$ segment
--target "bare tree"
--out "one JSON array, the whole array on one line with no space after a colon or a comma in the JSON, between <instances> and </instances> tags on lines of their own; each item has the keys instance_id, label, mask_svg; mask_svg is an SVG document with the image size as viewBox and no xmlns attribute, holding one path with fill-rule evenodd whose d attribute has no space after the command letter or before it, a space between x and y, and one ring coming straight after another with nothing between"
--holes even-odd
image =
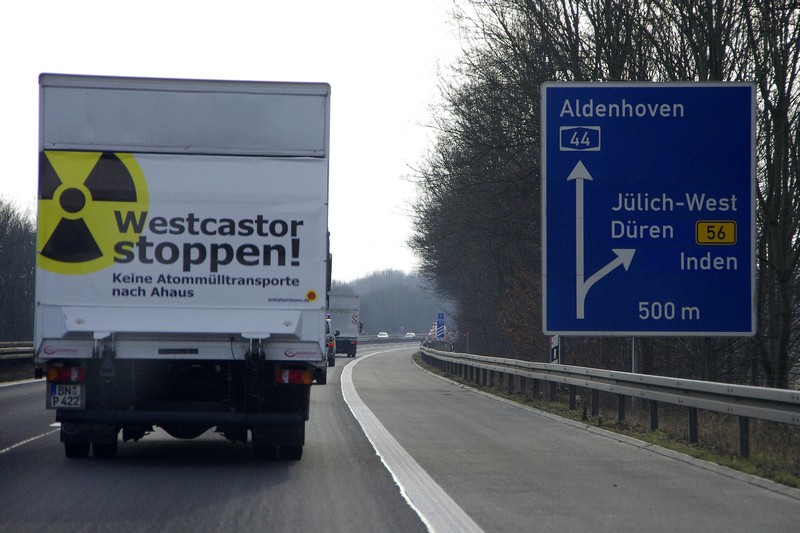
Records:
<instances>
[{"instance_id":1,"label":"bare tree","mask_svg":"<svg viewBox=\"0 0 800 533\"><path fill-rule=\"evenodd\" d=\"M33 335L35 229L31 216L21 214L13 204L0 199L0 340L11 341L31 340Z\"/></svg>"},{"instance_id":2,"label":"bare tree","mask_svg":"<svg viewBox=\"0 0 800 533\"><path fill-rule=\"evenodd\" d=\"M797 77L800 64L800 8L797 1L775 1L743 2L747 41L747 50L753 64L760 97L759 174L758 200L760 220L759 265L760 342L758 346L760 361L769 386L785 388L789 383L789 373L797 358L798 266L800 259L800 154L800 88Z\"/></svg>"},{"instance_id":3,"label":"bare tree","mask_svg":"<svg viewBox=\"0 0 800 533\"><path fill-rule=\"evenodd\" d=\"M797 0L471 0L458 17L467 47L452 80L443 83L446 104L436 123L440 138L419 172L420 199L414 246L423 257L423 267L450 293L460 312L486 327L486 346L498 335L514 339L514 348L539 343L541 335L518 333L530 327L534 311L528 303L540 299L538 206L539 182L538 85L549 80L756 81L759 95L757 247L759 334L753 339L651 339L644 343L643 364L645 371L756 383L762 376L766 385L787 387L791 368L798 364L800 251L800 139L797 78L800 41ZM625 348L619 340L570 340L570 345L583 346L586 359L614 366L625 363L611 352ZM530 294L515 303L511 295Z\"/></svg>"}]
</instances>

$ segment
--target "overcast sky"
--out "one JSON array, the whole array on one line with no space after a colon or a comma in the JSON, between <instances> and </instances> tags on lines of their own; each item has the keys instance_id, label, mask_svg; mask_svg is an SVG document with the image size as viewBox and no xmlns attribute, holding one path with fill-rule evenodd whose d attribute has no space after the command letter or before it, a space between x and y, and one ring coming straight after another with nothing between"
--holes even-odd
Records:
<instances>
[{"instance_id":1,"label":"overcast sky","mask_svg":"<svg viewBox=\"0 0 800 533\"><path fill-rule=\"evenodd\" d=\"M452 23L453 0L405 0L399 3L362 0L225 1L141 0L134 2L40 0L15 4L13 12L6 8L0 28L0 47L3 51L0 143L5 168L0 179L0 197L35 211L38 151L38 75L43 72L78 74L271 81L321 81L332 85L329 227L331 232L334 280L347 281L384 269L413 270L416 262L406 243L411 233L409 207L416 190L406 179L432 141L429 108L438 101L437 72L448 66L461 50Z\"/></svg>"}]
</instances>

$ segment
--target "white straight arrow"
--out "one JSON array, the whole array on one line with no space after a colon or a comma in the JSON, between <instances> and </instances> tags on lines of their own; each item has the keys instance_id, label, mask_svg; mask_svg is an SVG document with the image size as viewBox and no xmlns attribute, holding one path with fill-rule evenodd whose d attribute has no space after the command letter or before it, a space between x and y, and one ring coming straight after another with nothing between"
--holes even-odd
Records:
<instances>
[{"instance_id":1,"label":"white straight arrow","mask_svg":"<svg viewBox=\"0 0 800 533\"><path fill-rule=\"evenodd\" d=\"M593 180L588 171L581 161L578 162L568 177L568 181L575 181L576 185L575 223L576 233L576 294L577 318L581 319L584 318L584 302L585 298L584 283L584 180Z\"/></svg>"},{"instance_id":2,"label":"white straight arrow","mask_svg":"<svg viewBox=\"0 0 800 533\"><path fill-rule=\"evenodd\" d=\"M585 299L589 290L595 283L621 265L627 272L636 249L611 249L618 256L595 273L587 280L585 279L584 254L584 181L593 179L581 161L578 162L568 177L568 181L574 180L576 184L576 308L576 318L581 319L585 318Z\"/></svg>"}]
</instances>

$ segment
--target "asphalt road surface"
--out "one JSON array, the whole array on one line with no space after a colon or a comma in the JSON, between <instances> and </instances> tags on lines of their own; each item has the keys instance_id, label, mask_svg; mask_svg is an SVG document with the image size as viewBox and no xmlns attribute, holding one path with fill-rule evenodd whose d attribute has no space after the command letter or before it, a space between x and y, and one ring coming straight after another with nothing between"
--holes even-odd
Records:
<instances>
[{"instance_id":1,"label":"asphalt road surface","mask_svg":"<svg viewBox=\"0 0 800 533\"><path fill-rule=\"evenodd\" d=\"M211 432L196 440L178 441L159 431L136 443L121 443L115 460L66 460L52 413L44 409L44 383L38 382L0 386L0 531L265 531L288 532L337 531L357 532L476 531L603 531L792 532L800 530L800 492L633 440L500 401L425 373L410 361L415 345L362 345L357 359L337 358L337 366L329 368L328 385L312 387L312 403L303 458L300 462L256 461L247 445L231 443Z\"/></svg>"}]
</instances>

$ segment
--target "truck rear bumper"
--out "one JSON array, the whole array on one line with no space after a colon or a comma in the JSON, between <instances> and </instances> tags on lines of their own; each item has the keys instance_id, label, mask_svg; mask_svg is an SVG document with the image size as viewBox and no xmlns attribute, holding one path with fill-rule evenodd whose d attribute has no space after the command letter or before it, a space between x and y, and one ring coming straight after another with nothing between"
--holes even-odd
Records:
<instances>
[{"instance_id":1,"label":"truck rear bumper","mask_svg":"<svg viewBox=\"0 0 800 533\"><path fill-rule=\"evenodd\" d=\"M357 349L358 343L358 338L341 337L336 338L336 353L355 353Z\"/></svg>"}]
</instances>

